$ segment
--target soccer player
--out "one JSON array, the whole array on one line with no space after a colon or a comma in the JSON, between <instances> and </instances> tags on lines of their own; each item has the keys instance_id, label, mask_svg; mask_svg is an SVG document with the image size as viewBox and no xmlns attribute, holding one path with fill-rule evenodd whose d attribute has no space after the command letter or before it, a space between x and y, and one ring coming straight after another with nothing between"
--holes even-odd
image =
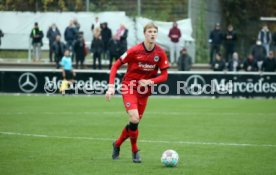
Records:
<instances>
[{"instance_id":1,"label":"soccer player","mask_svg":"<svg viewBox=\"0 0 276 175\"><path fill-rule=\"evenodd\" d=\"M111 69L110 74L109 80L108 89L105 96L107 101L110 101L111 96L114 95L115 89L114 85L114 81L117 71L122 65L127 63L127 71L123 78L121 90L125 108L127 112L129 117L129 121L127 125L123 129L121 134L117 140L113 144L113 151L112 156L113 160L119 159L120 148L121 144L128 138L130 138L132 149L132 158L134 163L141 163L141 159L138 148L137 144L138 132L138 125L143 115L147 103L148 97L151 93L151 85L157 84L163 82L167 81L168 74L167 70L169 66L168 60L166 55L164 51L160 46L156 44L156 40L158 31L158 27L154 23L149 23L144 26L144 36L145 38L143 42L131 48L124 53L114 64ZM158 72L159 68L161 70L161 74L158 77Z\"/></svg>"}]
</instances>

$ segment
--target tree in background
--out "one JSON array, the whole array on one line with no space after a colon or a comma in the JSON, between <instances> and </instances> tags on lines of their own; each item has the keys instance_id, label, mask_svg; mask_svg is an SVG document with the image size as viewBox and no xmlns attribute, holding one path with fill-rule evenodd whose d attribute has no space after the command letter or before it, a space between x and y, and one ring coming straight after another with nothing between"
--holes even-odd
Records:
<instances>
[{"instance_id":1,"label":"tree in background","mask_svg":"<svg viewBox=\"0 0 276 175\"><path fill-rule=\"evenodd\" d=\"M207 63L209 58L208 55L207 37L205 21L205 17L206 15L205 11L206 1L204 0L200 0L200 13L197 20L196 20L197 22L195 30L196 34L195 45L196 43L196 63Z\"/></svg>"},{"instance_id":2,"label":"tree in background","mask_svg":"<svg viewBox=\"0 0 276 175\"><path fill-rule=\"evenodd\" d=\"M86 0L25 0L23 4L21 0L2 0L0 3L0 11L30 11L34 12L41 11L45 12L48 11L73 11L77 12L86 10ZM183 19L187 17L187 6L188 0L159 0L143 1L141 0L141 16L142 16L156 20L169 21ZM89 9L90 12L115 11L125 11L128 16L137 16L137 0L89 0L90 4Z\"/></svg>"}]
</instances>

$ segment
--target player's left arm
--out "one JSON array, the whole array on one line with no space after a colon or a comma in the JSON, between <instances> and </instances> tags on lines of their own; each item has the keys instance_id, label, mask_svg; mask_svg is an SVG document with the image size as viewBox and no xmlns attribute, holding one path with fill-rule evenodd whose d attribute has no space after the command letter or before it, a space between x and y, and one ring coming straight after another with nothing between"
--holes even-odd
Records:
<instances>
[{"instance_id":1,"label":"player's left arm","mask_svg":"<svg viewBox=\"0 0 276 175\"><path fill-rule=\"evenodd\" d=\"M162 73L158 76L154 78L150 79L143 79L139 81L139 85L143 86L154 85L152 84L157 84L167 81L168 77L168 72L167 67L166 69L162 69L161 72Z\"/></svg>"}]
</instances>

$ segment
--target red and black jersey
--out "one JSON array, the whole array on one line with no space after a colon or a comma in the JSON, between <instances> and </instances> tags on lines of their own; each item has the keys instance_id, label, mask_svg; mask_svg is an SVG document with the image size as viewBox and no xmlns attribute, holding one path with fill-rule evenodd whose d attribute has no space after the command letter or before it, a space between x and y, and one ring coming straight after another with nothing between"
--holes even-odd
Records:
<instances>
[{"instance_id":1,"label":"red and black jersey","mask_svg":"<svg viewBox=\"0 0 276 175\"><path fill-rule=\"evenodd\" d=\"M127 81L136 80L138 81L142 79L149 79L157 77L158 69L166 69L169 67L169 63L166 55L164 51L161 47L156 44L153 50L149 51L145 49L144 43L141 43L131 48L120 57L120 59L123 64L127 63L128 64L127 71L123 79L123 81Z\"/></svg>"}]
</instances>

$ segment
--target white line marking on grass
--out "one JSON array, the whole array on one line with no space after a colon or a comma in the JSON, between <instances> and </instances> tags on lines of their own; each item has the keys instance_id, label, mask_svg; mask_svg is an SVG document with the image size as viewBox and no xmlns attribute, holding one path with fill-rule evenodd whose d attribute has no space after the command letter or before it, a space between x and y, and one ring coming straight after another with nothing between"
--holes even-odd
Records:
<instances>
[{"instance_id":1,"label":"white line marking on grass","mask_svg":"<svg viewBox=\"0 0 276 175\"><path fill-rule=\"evenodd\" d=\"M139 142L146 143L156 143L171 144L175 144L194 145L207 145L224 146L243 147L276 147L276 145L268 144L254 144L236 143L229 143L211 142L200 142L182 141L171 141L153 140L139 140ZM46 138L65 139L69 139L88 140L107 141L114 141L114 139L110 138L103 138L85 137L78 137L60 136L41 135L39 134L31 134L12 132L0 132L0 134L5 135L11 135L24 136L31 137Z\"/></svg>"},{"instance_id":2,"label":"white line marking on grass","mask_svg":"<svg viewBox=\"0 0 276 175\"><path fill-rule=\"evenodd\" d=\"M275 113L247 113L227 112L210 112L206 111L200 112L168 112L158 111L160 112L148 111L150 112L145 112L145 115L166 115L170 116L189 115L217 115L221 116L225 115L236 116L244 115L248 116L255 115L262 116L275 115ZM34 112L23 112L17 111L19 112L3 112L2 115L34 115L39 113L39 115L49 115L53 116L60 115L102 115L110 115L114 116L114 114L119 115L123 115L127 113L123 111L103 112L99 112L93 111L95 112L90 111L84 112L48 112L44 111Z\"/></svg>"}]
</instances>

